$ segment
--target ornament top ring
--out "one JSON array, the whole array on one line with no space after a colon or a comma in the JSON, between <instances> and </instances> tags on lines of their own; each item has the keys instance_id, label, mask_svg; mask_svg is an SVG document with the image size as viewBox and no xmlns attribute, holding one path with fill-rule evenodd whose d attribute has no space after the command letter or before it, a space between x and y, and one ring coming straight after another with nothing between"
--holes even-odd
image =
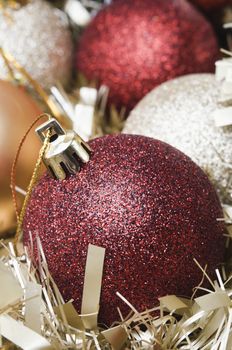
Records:
<instances>
[{"instance_id":1,"label":"ornament top ring","mask_svg":"<svg viewBox=\"0 0 232 350\"><path fill-rule=\"evenodd\" d=\"M43 161L51 175L56 179L64 180L69 174L75 174L79 171L81 167L81 163L85 163L89 162L91 149L87 143L78 135L74 131L70 130L66 132L62 127L55 119L51 119L40 126L36 130L36 131L42 142L45 140L45 135L48 130L52 131L52 133L48 147L43 157Z\"/></svg>"}]
</instances>

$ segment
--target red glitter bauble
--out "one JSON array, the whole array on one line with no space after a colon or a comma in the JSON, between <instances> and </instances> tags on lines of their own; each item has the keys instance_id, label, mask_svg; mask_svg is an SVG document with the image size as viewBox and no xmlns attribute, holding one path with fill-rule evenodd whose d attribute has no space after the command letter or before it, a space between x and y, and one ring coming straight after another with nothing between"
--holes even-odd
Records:
<instances>
[{"instance_id":1,"label":"red glitter bauble","mask_svg":"<svg viewBox=\"0 0 232 350\"><path fill-rule=\"evenodd\" d=\"M230 0L191 0L189 1L201 8L205 10L212 10L216 8L220 8L227 5L232 4L232 1Z\"/></svg>"},{"instance_id":2,"label":"red glitter bauble","mask_svg":"<svg viewBox=\"0 0 232 350\"><path fill-rule=\"evenodd\" d=\"M224 229L223 223L216 220L223 216L216 193L203 171L184 154L167 144L144 136L119 135L102 137L91 141L92 153L90 161L84 165L79 173L62 181L53 179L48 175L44 176L34 190L24 219L24 243L28 244L30 232L34 236L39 233L50 270L65 300L74 299L75 306L80 309L88 244L92 244L106 248L100 308L100 321L109 324L118 319L117 305L125 316L129 309L116 295L117 290L140 311L154 306L158 297L171 294L191 295L193 287L199 284L203 274L192 259L196 258L203 267L208 263L209 275L217 265L223 261L224 245L223 233Z\"/></svg>"},{"instance_id":3,"label":"red glitter bauble","mask_svg":"<svg viewBox=\"0 0 232 350\"><path fill-rule=\"evenodd\" d=\"M105 8L97 15L86 29L82 36L77 49L76 60L76 68L91 80L96 79L99 83L107 85L110 89L110 95L109 102L119 106L123 105L130 109L148 92L156 86L169 79L189 73L210 72L214 71L214 63L218 56L219 51L217 41L211 25L198 11L194 6L184 0L118 0Z\"/></svg>"}]
</instances>

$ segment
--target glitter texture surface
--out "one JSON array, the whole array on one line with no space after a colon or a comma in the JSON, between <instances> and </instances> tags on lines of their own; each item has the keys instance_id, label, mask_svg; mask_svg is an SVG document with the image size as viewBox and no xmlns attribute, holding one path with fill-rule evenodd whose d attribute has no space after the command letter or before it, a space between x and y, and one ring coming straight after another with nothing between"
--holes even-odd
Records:
<instances>
[{"instance_id":1,"label":"glitter texture surface","mask_svg":"<svg viewBox=\"0 0 232 350\"><path fill-rule=\"evenodd\" d=\"M119 106L133 107L145 94L156 86L165 81L184 74L202 72L211 72L214 68L214 63L218 53L218 46L211 26L195 7L183 0L126 0L118 0L101 11L93 20L84 32L77 49L76 60L76 67L89 79L95 79L110 87L110 102Z\"/></svg>"},{"instance_id":2,"label":"glitter texture surface","mask_svg":"<svg viewBox=\"0 0 232 350\"><path fill-rule=\"evenodd\" d=\"M18 10L8 9L0 12L0 46L4 48L11 53L20 64L24 66L31 75L35 79L47 88L59 81L66 85L70 77L72 60L72 45L71 34L68 28L68 23L65 15L60 11L52 7L46 1L38 0L32 0L29 4L23 7ZM1 57L0 62L1 79L5 77L7 72L4 62Z\"/></svg>"},{"instance_id":3,"label":"glitter texture surface","mask_svg":"<svg viewBox=\"0 0 232 350\"><path fill-rule=\"evenodd\" d=\"M232 126L224 127L216 127L212 113L221 106L217 102L220 95L220 83L216 82L214 75L210 74L198 74L194 75L190 75L175 79L162 85L148 94L135 108L131 113L126 123L124 130L125 133L139 134L156 138L166 142L186 153L189 156L206 172L217 189L222 200L231 203L232 199L232 171L231 167L232 159L231 153L232 143Z\"/></svg>"},{"instance_id":4,"label":"glitter texture surface","mask_svg":"<svg viewBox=\"0 0 232 350\"><path fill-rule=\"evenodd\" d=\"M34 190L29 204L24 222L24 242L28 244L30 231L34 235L39 233L48 262L49 268L66 300L74 298L76 307L80 311L84 273L88 243L106 248L106 253L100 307L100 321L108 324L119 318L116 308L118 305L125 316L129 310L116 295L117 290L139 310L154 306L157 297L172 293L190 296L193 287L198 284L202 276L201 272L193 261L194 256L203 266L207 263L209 267L209 274L223 260L224 244L223 234L224 230L223 224L217 220L222 214L217 195L202 170L183 154L165 143L141 136L125 135L117 136L107 136L94 140L90 143L93 150L92 158L77 175L63 181L55 180L45 175Z\"/></svg>"}]
</instances>

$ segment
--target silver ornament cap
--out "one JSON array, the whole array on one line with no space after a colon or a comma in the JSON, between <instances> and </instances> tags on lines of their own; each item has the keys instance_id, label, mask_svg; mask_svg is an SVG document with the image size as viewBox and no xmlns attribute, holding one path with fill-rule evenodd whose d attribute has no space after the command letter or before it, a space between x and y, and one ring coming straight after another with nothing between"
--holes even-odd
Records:
<instances>
[{"instance_id":1,"label":"silver ornament cap","mask_svg":"<svg viewBox=\"0 0 232 350\"><path fill-rule=\"evenodd\" d=\"M59 123L53 118L39 126L36 130L36 134L37 133L42 142L44 142L47 132L50 130L51 134L49 142L48 147L43 157L43 161L49 172L52 176L56 179L64 180L68 175L74 174L80 171L82 163L87 163L90 158L91 149L87 143L78 135L72 130L65 131Z\"/></svg>"}]
</instances>

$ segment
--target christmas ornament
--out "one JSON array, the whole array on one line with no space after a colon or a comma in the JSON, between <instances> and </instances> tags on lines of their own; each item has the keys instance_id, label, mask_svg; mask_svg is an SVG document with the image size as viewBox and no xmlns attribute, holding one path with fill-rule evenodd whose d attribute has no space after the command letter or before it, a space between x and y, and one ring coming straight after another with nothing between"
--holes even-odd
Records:
<instances>
[{"instance_id":1,"label":"christmas ornament","mask_svg":"<svg viewBox=\"0 0 232 350\"><path fill-rule=\"evenodd\" d=\"M210 25L202 15L190 4L181 0L172 1L166 0L127 0L129 1L119 0L100 11L83 33L76 54L76 68L91 80L96 79L97 81L106 85L110 88L110 102L119 106L133 107L146 93L156 86L165 81L184 74L198 72L211 72L214 68L214 62L218 54L218 49L216 38Z\"/></svg>"},{"instance_id":2,"label":"christmas ornament","mask_svg":"<svg viewBox=\"0 0 232 350\"><path fill-rule=\"evenodd\" d=\"M0 198L0 234L2 237L5 233L9 234L14 232L15 228L15 212L14 208L12 204L12 199L9 194L5 196L2 192Z\"/></svg>"},{"instance_id":3,"label":"christmas ornament","mask_svg":"<svg viewBox=\"0 0 232 350\"><path fill-rule=\"evenodd\" d=\"M3 201L11 199L10 182L10 175L12 163L20 142L25 132L35 117L39 115L41 112L39 108L26 92L24 88L5 81L0 81L0 170L0 185L1 201L0 206L6 207ZM23 149L23 155L20 157L18 165L18 175L16 181L19 186L25 189L28 184L40 146L36 138L33 135L28 137L28 144ZM4 225L4 230L0 223L0 232L7 230L8 225ZM10 228L15 224L11 221ZM11 204L11 208L13 208L13 204Z\"/></svg>"},{"instance_id":4,"label":"christmas ornament","mask_svg":"<svg viewBox=\"0 0 232 350\"><path fill-rule=\"evenodd\" d=\"M5 9L0 10L0 46L10 52L22 66L24 66L34 79L41 83L45 87L49 87L57 81L61 81L64 85L68 82L71 72L71 64L72 48L71 35L68 28L68 23L66 17L60 10L53 8L47 3L41 0L32 0L25 5L15 9L9 6ZM1 78L8 74L3 60L0 59Z\"/></svg>"},{"instance_id":5,"label":"christmas ornament","mask_svg":"<svg viewBox=\"0 0 232 350\"><path fill-rule=\"evenodd\" d=\"M225 225L217 219L223 217L216 193L203 172L187 156L165 143L141 136L125 135L109 135L93 140L89 143L91 150L90 160L86 164L81 163L81 171L61 181L45 174L33 191L24 220L24 243L30 247L30 234L34 238L39 234L51 274L66 300L74 299L75 307L80 311L86 256L89 243L106 249L100 307L100 321L109 324L119 318L117 306L125 317L129 308L116 295L117 290L139 311L153 306L158 297L172 293L191 295L193 287L199 283L203 275L192 259L196 258L202 266L208 265L210 274L223 259L224 243L223 234ZM61 138L66 136L56 135L47 153L47 157L59 167L65 168L62 164L69 152ZM60 153L61 159L55 160L58 148L66 149ZM41 130L46 133L46 123ZM51 124L47 123L47 128L51 128Z\"/></svg>"},{"instance_id":6,"label":"christmas ornament","mask_svg":"<svg viewBox=\"0 0 232 350\"><path fill-rule=\"evenodd\" d=\"M204 10L212 10L216 8L220 8L227 5L231 4L231 0L190 0L193 4Z\"/></svg>"},{"instance_id":7,"label":"christmas ornament","mask_svg":"<svg viewBox=\"0 0 232 350\"><path fill-rule=\"evenodd\" d=\"M203 168L215 185L218 190L222 200L231 202L232 187L231 152L232 141L231 136L232 130L232 126L222 127L216 126L213 114L215 110L221 107L218 103L220 96L220 83L216 81L215 76L211 74L198 74L194 75L189 75L175 79L162 85L147 95L136 107L131 113L124 128L124 132L149 136L162 140L183 151Z\"/></svg>"}]
</instances>

